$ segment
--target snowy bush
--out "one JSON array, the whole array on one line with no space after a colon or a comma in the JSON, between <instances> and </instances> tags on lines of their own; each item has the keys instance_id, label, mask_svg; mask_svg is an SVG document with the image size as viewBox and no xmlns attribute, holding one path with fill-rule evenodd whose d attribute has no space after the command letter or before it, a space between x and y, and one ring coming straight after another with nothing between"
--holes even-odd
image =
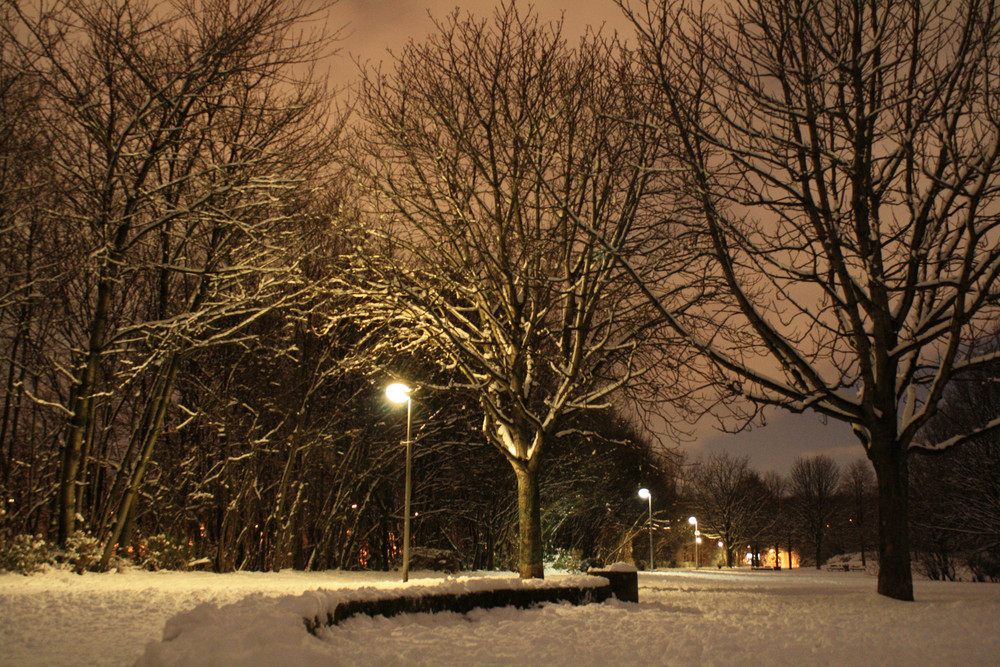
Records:
<instances>
[{"instance_id":1,"label":"snowy bush","mask_svg":"<svg viewBox=\"0 0 1000 667\"><path fill-rule=\"evenodd\" d=\"M98 539L81 531L76 531L67 538L65 548L60 551L57 556L58 561L67 565L75 572L79 574L91 569L100 560L102 547Z\"/></svg>"},{"instance_id":2,"label":"snowy bush","mask_svg":"<svg viewBox=\"0 0 1000 667\"><path fill-rule=\"evenodd\" d=\"M415 547L411 550L410 559L410 568L414 570L424 570L439 571L449 573L453 573L460 570L460 564L457 556L453 551L423 547Z\"/></svg>"},{"instance_id":3,"label":"snowy bush","mask_svg":"<svg viewBox=\"0 0 1000 667\"><path fill-rule=\"evenodd\" d=\"M553 560L549 564L551 568L571 572L585 572L589 565L582 559L580 550L572 550L556 549Z\"/></svg>"},{"instance_id":4,"label":"snowy bush","mask_svg":"<svg viewBox=\"0 0 1000 667\"><path fill-rule=\"evenodd\" d=\"M915 563L917 571L933 581L957 581L958 578L953 554L942 548L934 551L916 551Z\"/></svg>"},{"instance_id":5,"label":"snowy bush","mask_svg":"<svg viewBox=\"0 0 1000 667\"><path fill-rule=\"evenodd\" d=\"M0 546L0 571L8 571L28 575L42 570L44 566L54 563L54 551L41 535L19 534L9 541L5 540L6 546Z\"/></svg>"},{"instance_id":6,"label":"snowy bush","mask_svg":"<svg viewBox=\"0 0 1000 667\"><path fill-rule=\"evenodd\" d=\"M26 534L16 535L13 539L0 541L0 571L9 571L24 574L31 574L41 571L47 565L62 567L68 567L79 575L90 569L99 561L101 554L101 545L97 539L81 531L77 531L67 538L65 549L59 549L45 540L40 534L34 536Z\"/></svg>"},{"instance_id":7,"label":"snowy bush","mask_svg":"<svg viewBox=\"0 0 1000 667\"><path fill-rule=\"evenodd\" d=\"M190 557L188 545L175 540L163 534L158 534L148 538L140 557L140 564L147 570L183 570L187 568Z\"/></svg>"},{"instance_id":8,"label":"snowy bush","mask_svg":"<svg viewBox=\"0 0 1000 667\"><path fill-rule=\"evenodd\" d=\"M980 582L991 582L996 583L1000 582L1000 550L996 549L985 549L973 553L969 556L968 565L971 571L974 580Z\"/></svg>"}]
</instances>

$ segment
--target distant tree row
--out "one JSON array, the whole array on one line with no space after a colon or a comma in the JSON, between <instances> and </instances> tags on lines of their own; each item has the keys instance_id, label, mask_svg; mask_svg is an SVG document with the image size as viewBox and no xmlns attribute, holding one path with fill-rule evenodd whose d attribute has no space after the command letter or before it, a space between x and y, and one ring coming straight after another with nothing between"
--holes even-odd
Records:
<instances>
[{"instance_id":1,"label":"distant tree row","mask_svg":"<svg viewBox=\"0 0 1000 667\"><path fill-rule=\"evenodd\" d=\"M860 458L842 468L826 455L796 458L787 478L771 472L763 475L749 467L749 456L736 457L723 453L693 464L682 478L679 505L668 510L677 515L682 508L697 515L707 553L715 553L716 541L722 542L720 566L763 565L791 566L792 553L800 564L820 568L835 556L845 555L858 560L862 567L878 568L876 548L878 515L877 494L873 470L868 462ZM1000 510L997 493L1000 450L996 439L984 439L940 454L925 455L915 460L910 479L916 511L912 517L913 553L919 572L931 579L1000 581ZM954 386L934 427L948 431L955 420L967 418L970 410L1000 411L1000 399L993 382L978 375ZM680 526L685 537L662 546L689 553L691 536ZM924 436L939 439L943 432ZM661 556L678 561L669 552ZM782 554L785 561L770 554Z\"/></svg>"},{"instance_id":2,"label":"distant tree row","mask_svg":"<svg viewBox=\"0 0 1000 667\"><path fill-rule=\"evenodd\" d=\"M800 457L795 460L787 478L772 472L763 475L749 467L749 456L736 457L723 452L693 464L685 487L689 510L697 516L700 530L711 545L722 541L724 558L720 563L729 567L744 565L790 567L793 552L799 562L820 568L831 555L859 551L862 564L867 563L875 542L877 518L876 488L872 467L861 458L842 470L828 456ZM776 554L784 554L784 562Z\"/></svg>"}]
</instances>

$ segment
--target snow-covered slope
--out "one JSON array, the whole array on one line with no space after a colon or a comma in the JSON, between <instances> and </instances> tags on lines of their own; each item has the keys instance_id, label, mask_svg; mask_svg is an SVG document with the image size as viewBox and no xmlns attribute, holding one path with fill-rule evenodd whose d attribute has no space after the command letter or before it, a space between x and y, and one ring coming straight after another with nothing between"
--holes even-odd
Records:
<instances>
[{"instance_id":1,"label":"snow-covered slope","mask_svg":"<svg viewBox=\"0 0 1000 667\"><path fill-rule=\"evenodd\" d=\"M531 610L495 609L459 614L409 615L391 618L356 617L312 637L298 621L304 605L317 597L307 591L370 587L382 589L402 586L396 573L161 573L132 572L81 576L55 571L32 577L0 574L0 665L128 665L140 660L146 664L223 665L546 665L735 665L739 664L818 665L997 665L1000 654L1000 585L916 581L917 603L903 603L876 596L874 578L863 573L788 570L780 572L721 571L640 573L640 603L609 602L577 607L561 604ZM427 586L431 573L418 573L409 586Z\"/></svg>"}]
</instances>

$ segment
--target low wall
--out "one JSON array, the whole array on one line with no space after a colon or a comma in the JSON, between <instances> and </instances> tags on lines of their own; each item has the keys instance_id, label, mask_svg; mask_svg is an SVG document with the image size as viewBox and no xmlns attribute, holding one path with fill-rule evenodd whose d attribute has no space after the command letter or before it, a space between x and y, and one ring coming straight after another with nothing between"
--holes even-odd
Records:
<instances>
[{"instance_id":1,"label":"low wall","mask_svg":"<svg viewBox=\"0 0 1000 667\"><path fill-rule=\"evenodd\" d=\"M477 608L489 608L509 606L526 609L547 602L566 602L575 605L603 602L612 597L631 602L638 602L637 573L633 571L603 570L591 570L586 584L556 585L537 587L505 588L457 592L431 592L408 596L403 588L398 595L377 598L346 600L339 603L323 618L305 618L304 623L309 632L315 634L319 627L333 625L358 614L389 617L404 613L433 613L446 611L465 613Z\"/></svg>"}]
</instances>

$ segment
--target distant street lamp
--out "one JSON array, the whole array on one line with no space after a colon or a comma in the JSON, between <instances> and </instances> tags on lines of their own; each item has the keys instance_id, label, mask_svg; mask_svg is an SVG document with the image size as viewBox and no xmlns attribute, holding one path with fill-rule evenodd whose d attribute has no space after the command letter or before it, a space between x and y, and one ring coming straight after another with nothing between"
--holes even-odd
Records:
<instances>
[{"instance_id":1,"label":"distant street lamp","mask_svg":"<svg viewBox=\"0 0 1000 667\"><path fill-rule=\"evenodd\" d=\"M695 545L695 569L699 568L699 546L701 542L700 532L698 529L698 523L696 517L692 516L688 518L688 523L694 525Z\"/></svg>"},{"instance_id":2,"label":"distant street lamp","mask_svg":"<svg viewBox=\"0 0 1000 667\"><path fill-rule=\"evenodd\" d=\"M410 559L410 534L411 500L412 456L411 429L412 402L410 397L411 389L404 383L392 383L386 389L386 395L389 400L395 403L407 403L407 420L405 446L406 450L404 503L404 533L403 556L403 582L407 582L408 578Z\"/></svg>"},{"instance_id":3,"label":"distant street lamp","mask_svg":"<svg viewBox=\"0 0 1000 667\"><path fill-rule=\"evenodd\" d=\"M653 570L655 566L654 561L653 536L653 524L652 501L651 492L646 488L639 488L638 493L639 497L648 501L649 509L649 524L648 528L649 538L649 558L650 562L649 569Z\"/></svg>"}]
</instances>

